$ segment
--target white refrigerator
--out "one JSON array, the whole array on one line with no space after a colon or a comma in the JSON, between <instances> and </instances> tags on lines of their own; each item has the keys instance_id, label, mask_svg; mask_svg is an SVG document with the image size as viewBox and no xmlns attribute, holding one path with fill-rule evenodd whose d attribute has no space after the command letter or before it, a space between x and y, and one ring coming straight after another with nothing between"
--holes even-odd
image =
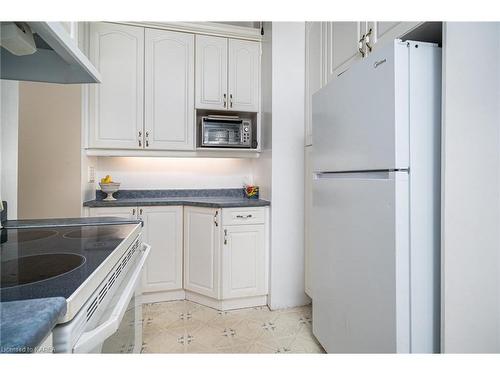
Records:
<instances>
[{"instance_id":1,"label":"white refrigerator","mask_svg":"<svg viewBox=\"0 0 500 375\"><path fill-rule=\"evenodd\" d=\"M313 333L328 353L426 353L439 352L440 333L440 182L441 106L441 49L435 44L398 40L373 52L313 95L313 151L312 267Z\"/></svg>"}]
</instances>

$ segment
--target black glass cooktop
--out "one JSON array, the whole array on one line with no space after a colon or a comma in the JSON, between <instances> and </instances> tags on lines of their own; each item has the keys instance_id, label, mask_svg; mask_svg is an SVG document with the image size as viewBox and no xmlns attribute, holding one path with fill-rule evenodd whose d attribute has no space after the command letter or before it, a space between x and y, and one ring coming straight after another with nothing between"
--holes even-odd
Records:
<instances>
[{"instance_id":1,"label":"black glass cooktop","mask_svg":"<svg viewBox=\"0 0 500 375\"><path fill-rule=\"evenodd\" d=\"M77 226L67 227L24 229L2 229L0 255L1 271L0 300L4 301L61 296L67 299L125 239L133 232L138 224L119 224L115 225Z\"/></svg>"}]
</instances>

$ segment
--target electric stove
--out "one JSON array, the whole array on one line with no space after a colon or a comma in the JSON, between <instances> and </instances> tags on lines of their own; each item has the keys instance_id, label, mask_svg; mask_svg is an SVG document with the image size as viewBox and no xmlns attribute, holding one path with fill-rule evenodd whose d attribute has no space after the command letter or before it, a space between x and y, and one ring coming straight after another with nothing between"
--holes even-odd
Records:
<instances>
[{"instance_id":1,"label":"electric stove","mask_svg":"<svg viewBox=\"0 0 500 375\"><path fill-rule=\"evenodd\" d=\"M100 284L140 234L141 230L141 223L132 223L122 224L116 223L112 225L77 225L60 227L1 229L1 278L0 301L8 301L61 296L67 299L67 312L62 322L71 320Z\"/></svg>"}]
</instances>

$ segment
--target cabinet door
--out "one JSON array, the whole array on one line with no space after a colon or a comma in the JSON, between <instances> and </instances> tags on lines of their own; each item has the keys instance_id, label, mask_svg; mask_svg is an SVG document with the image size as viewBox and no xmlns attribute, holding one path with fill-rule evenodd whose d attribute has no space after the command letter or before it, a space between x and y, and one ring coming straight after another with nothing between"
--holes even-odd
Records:
<instances>
[{"instance_id":1,"label":"cabinet door","mask_svg":"<svg viewBox=\"0 0 500 375\"><path fill-rule=\"evenodd\" d=\"M223 242L222 269L222 299L256 296L267 294L266 286L267 268L266 260L265 237L265 224L259 224L257 225L246 225L228 226L224 227Z\"/></svg>"},{"instance_id":2,"label":"cabinet door","mask_svg":"<svg viewBox=\"0 0 500 375\"><path fill-rule=\"evenodd\" d=\"M182 242L183 226L182 217L183 213L182 206L160 206L158 207L139 207L139 217L143 220L144 224L143 233L145 242L151 245L151 253L146 263L143 275L143 291L148 292L165 291L178 289L182 289Z\"/></svg>"},{"instance_id":3,"label":"cabinet door","mask_svg":"<svg viewBox=\"0 0 500 375\"><path fill-rule=\"evenodd\" d=\"M367 32L371 31L369 38L370 38L369 42L373 49L378 48L387 42L389 42L401 37L412 29L419 25L419 22L403 22L373 21L368 23L368 28Z\"/></svg>"},{"instance_id":4,"label":"cabinet door","mask_svg":"<svg viewBox=\"0 0 500 375\"><path fill-rule=\"evenodd\" d=\"M89 127L90 129L89 146L95 148L110 148L133 149L142 148L143 114L143 108L144 42L144 29L139 27L102 23L90 23L90 58L101 74L102 80L101 84L89 85L90 99L89 103L90 109Z\"/></svg>"},{"instance_id":5,"label":"cabinet door","mask_svg":"<svg viewBox=\"0 0 500 375\"><path fill-rule=\"evenodd\" d=\"M356 61L362 58L362 55L359 51L359 41L366 30L366 22L355 21L353 22L328 22L325 29L326 35L326 77L328 82L339 74L346 70Z\"/></svg>"},{"instance_id":6,"label":"cabinet door","mask_svg":"<svg viewBox=\"0 0 500 375\"><path fill-rule=\"evenodd\" d=\"M322 52L322 46L323 40L321 26L322 28L321 22L306 22L306 35L305 44L306 42L305 79L305 90L306 94L305 101L305 144L308 145L312 144L312 95L322 87L322 71L323 67Z\"/></svg>"},{"instance_id":7,"label":"cabinet door","mask_svg":"<svg viewBox=\"0 0 500 375\"><path fill-rule=\"evenodd\" d=\"M184 207L184 289L191 291L210 297L220 299L220 261L220 210L210 208L194 207Z\"/></svg>"},{"instance_id":8,"label":"cabinet door","mask_svg":"<svg viewBox=\"0 0 500 375\"><path fill-rule=\"evenodd\" d=\"M177 150L194 149L194 35L190 34L151 29L146 29L145 33L145 148L161 150Z\"/></svg>"},{"instance_id":9,"label":"cabinet door","mask_svg":"<svg viewBox=\"0 0 500 375\"><path fill-rule=\"evenodd\" d=\"M198 35L196 37L196 85L195 89L196 95L196 108L203 109L214 109L223 110L227 108L227 46L227 38Z\"/></svg>"},{"instance_id":10,"label":"cabinet door","mask_svg":"<svg viewBox=\"0 0 500 375\"><path fill-rule=\"evenodd\" d=\"M133 219L137 218L137 207L91 207L88 212L90 217L118 217L126 219Z\"/></svg>"},{"instance_id":11,"label":"cabinet door","mask_svg":"<svg viewBox=\"0 0 500 375\"><path fill-rule=\"evenodd\" d=\"M237 111L258 112L259 108L260 66L260 43L249 41L229 39L229 51L228 70L229 74L228 89L229 98L228 105L229 109Z\"/></svg>"},{"instance_id":12,"label":"cabinet door","mask_svg":"<svg viewBox=\"0 0 500 375\"><path fill-rule=\"evenodd\" d=\"M305 205L304 209L305 229L304 237L305 243L305 291L308 296L312 298L311 272L312 268L312 262L311 264L312 257L311 234L312 206L312 180L313 176L312 163L312 147L308 145L305 149L304 157L305 155Z\"/></svg>"}]
</instances>

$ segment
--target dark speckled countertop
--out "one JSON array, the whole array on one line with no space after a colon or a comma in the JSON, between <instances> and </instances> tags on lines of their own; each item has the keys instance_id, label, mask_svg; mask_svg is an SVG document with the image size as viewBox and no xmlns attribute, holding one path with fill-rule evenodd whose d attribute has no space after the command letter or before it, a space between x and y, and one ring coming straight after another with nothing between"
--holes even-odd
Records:
<instances>
[{"instance_id":1,"label":"dark speckled countertop","mask_svg":"<svg viewBox=\"0 0 500 375\"><path fill-rule=\"evenodd\" d=\"M61 297L56 297L52 298L46 298L25 300L0 303L0 353L33 353L36 347L42 343L55 326L59 318L63 316L66 312L66 299Z\"/></svg>"},{"instance_id":2,"label":"dark speckled countertop","mask_svg":"<svg viewBox=\"0 0 500 375\"><path fill-rule=\"evenodd\" d=\"M104 194L98 190L96 194L97 199L85 202L83 206L92 207L122 207L145 206L184 205L218 208L239 207L251 207L270 206L270 201L259 199L249 199L243 196L243 189L196 189L174 190L122 190L114 194L116 200L112 201L103 200Z\"/></svg>"}]
</instances>

